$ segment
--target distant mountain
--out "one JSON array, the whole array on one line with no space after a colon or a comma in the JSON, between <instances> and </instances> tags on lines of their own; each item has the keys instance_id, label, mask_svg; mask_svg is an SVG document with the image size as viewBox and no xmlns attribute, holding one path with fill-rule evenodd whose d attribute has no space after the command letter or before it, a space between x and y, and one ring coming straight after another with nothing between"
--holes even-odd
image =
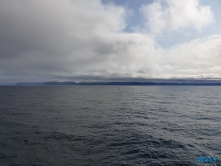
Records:
<instances>
[{"instance_id":1,"label":"distant mountain","mask_svg":"<svg viewBox=\"0 0 221 166\"><path fill-rule=\"evenodd\" d=\"M41 86L45 83L43 82L19 82L14 85L18 86Z\"/></svg>"},{"instance_id":2,"label":"distant mountain","mask_svg":"<svg viewBox=\"0 0 221 166\"><path fill-rule=\"evenodd\" d=\"M51 82L46 82L42 85L76 85L76 83L74 82L57 82L53 81Z\"/></svg>"},{"instance_id":3,"label":"distant mountain","mask_svg":"<svg viewBox=\"0 0 221 166\"><path fill-rule=\"evenodd\" d=\"M184 82L186 81L171 82L167 81L163 82L82 82L78 83L74 82L58 82L54 81L48 82L21 82L14 84L17 86L46 86L63 85L119 85L123 86L140 85L146 85L146 86L150 85L167 86L173 86L171 85L178 86L221 86L221 82L215 81L206 82L204 81L197 81L193 80L191 81L187 80L189 81Z\"/></svg>"},{"instance_id":4,"label":"distant mountain","mask_svg":"<svg viewBox=\"0 0 221 166\"><path fill-rule=\"evenodd\" d=\"M218 83L214 82L209 82L211 83L205 82L192 82L188 83L182 82L82 82L80 83L75 84L78 85L122 85L126 86L131 85L150 85L167 86L175 85L180 86L191 86L189 85L194 86L194 85L197 86L221 86L221 82Z\"/></svg>"}]
</instances>

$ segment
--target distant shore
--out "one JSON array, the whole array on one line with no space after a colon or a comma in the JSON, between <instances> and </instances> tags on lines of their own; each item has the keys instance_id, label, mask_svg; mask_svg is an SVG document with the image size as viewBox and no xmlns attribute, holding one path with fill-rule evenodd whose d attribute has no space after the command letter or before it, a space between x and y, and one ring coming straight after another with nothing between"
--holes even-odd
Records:
<instances>
[{"instance_id":1,"label":"distant shore","mask_svg":"<svg viewBox=\"0 0 221 166\"><path fill-rule=\"evenodd\" d=\"M165 86L201 86L221 86L221 82L82 82L78 83L74 82L57 82L51 81L53 82L19 82L14 85L17 86L47 86L64 85L116 85L127 86L138 85L136 86L142 85L149 86L147 85Z\"/></svg>"}]
</instances>

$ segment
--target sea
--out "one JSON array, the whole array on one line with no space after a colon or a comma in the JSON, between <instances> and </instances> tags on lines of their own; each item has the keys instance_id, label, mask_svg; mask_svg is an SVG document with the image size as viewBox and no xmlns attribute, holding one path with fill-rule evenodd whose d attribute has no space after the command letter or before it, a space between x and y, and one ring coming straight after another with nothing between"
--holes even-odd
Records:
<instances>
[{"instance_id":1,"label":"sea","mask_svg":"<svg viewBox=\"0 0 221 166\"><path fill-rule=\"evenodd\" d=\"M221 87L217 86L79 86L0 86L0 166L182 166L221 165Z\"/></svg>"}]
</instances>

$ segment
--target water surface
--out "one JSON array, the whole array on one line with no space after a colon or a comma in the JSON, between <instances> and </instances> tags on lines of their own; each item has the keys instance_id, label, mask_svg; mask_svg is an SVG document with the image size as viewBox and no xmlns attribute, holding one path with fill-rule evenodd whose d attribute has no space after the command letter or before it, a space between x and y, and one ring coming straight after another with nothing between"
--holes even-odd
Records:
<instances>
[{"instance_id":1,"label":"water surface","mask_svg":"<svg viewBox=\"0 0 221 166\"><path fill-rule=\"evenodd\" d=\"M215 165L221 165L221 121L221 87L197 86L41 86L37 87L0 87L0 165L23 166L72 166L77 165L82 166L93 165L91 166L128 165L166 165L170 166L185 165L204 165L198 162L197 156L216 156L218 160Z\"/></svg>"}]
</instances>

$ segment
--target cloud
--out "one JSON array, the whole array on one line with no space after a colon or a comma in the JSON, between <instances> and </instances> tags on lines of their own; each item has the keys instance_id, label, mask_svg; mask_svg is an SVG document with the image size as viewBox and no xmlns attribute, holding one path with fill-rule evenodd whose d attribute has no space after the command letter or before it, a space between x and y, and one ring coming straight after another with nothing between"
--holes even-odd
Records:
<instances>
[{"instance_id":1,"label":"cloud","mask_svg":"<svg viewBox=\"0 0 221 166\"><path fill-rule=\"evenodd\" d=\"M192 78L196 78L201 77L203 74L205 79L207 74L209 78L213 77L215 78L220 77L221 71L219 65L220 67L221 57L221 35L215 35L210 37L201 39L197 39L190 42L178 45L177 45L166 50L164 50L164 56L165 54L164 63L170 62L168 64L172 66L173 69L170 71L168 70L163 72L167 73L170 77L177 76L175 77L188 78L186 77Z\"/></svg>"},{"instance_id":2,"label":"cloud","mask_svg":"<svg viewBox=\"0 0 221 166\"><path fill-rule=\"evenodd\" d=\"M211 77L218 77L220 72L221 52L221 36L219 35L203 39L199 39L172 47L168 49L164 49L148 34L136 32L132 33L127 33L123 31L126 26L127 10L128 9L111 4L103 4L98 0L89 1L85 0L37 0L23 0L19 1L15 0L0 0L0 82L32 81L69 80L102 80L102 78L168 78ZM193 6L192 10L199 14L207 15L209 8L196 5L186 5ZM179 28L182 23L176 22L177 17L174 17L170 28ZM200 28L210 22L206 21L209 16L199 21ZM185 25L189 25L192 19L186 17ZM152 26L156 26L154 22L148 22ZM159 1L152 3L152 5L156 5ZM198 29L194 23L193 27ZM164 30L160 27L159 31Z\"/></svg>"},{"instance_id":3,"label":"cloud","mask_svg":"<svg viewBox=\"0 0 221 166\"><path fill-rule=\"evenodd\" d=\"M101 61L105 55L98 55L109 50L109 48L105 36L122 30L125 26L124 17L125 11L123 8L111 5L103 5L100 1L96 0L90 2L83 0L67 0L63 1L59 0L48 0L47 2L43 0L36 1L22 0L23 1L10 0L6 1L2 0L0 2L0 20L1 24L0 33L1 38L0 45L1 67L6 72L22 72L26 73L36 71L43 72L43 70L51 72L60 71L69 72L74 66L77 68L93 58L94 61Z\"/></svg>"},{"instance_id":4,"label":"cloud","mask_svg":"<svg viewBox=\"0 0 221 166\"><path fill-rule=\"evenodd\" d=\"M178 0L180 1L174 0L155 0L152 4L144 5L141 6L140 10L143 14L145 19L146 19L146 26L151 32L152 33L156 34L160 34L164 32L165 31L178 31L188 29L192 29L197 31L201 31L203 27L210 24L214 21L213 14L209 6L200 6L198 0Z\"/></svg>"}]
</instances>

